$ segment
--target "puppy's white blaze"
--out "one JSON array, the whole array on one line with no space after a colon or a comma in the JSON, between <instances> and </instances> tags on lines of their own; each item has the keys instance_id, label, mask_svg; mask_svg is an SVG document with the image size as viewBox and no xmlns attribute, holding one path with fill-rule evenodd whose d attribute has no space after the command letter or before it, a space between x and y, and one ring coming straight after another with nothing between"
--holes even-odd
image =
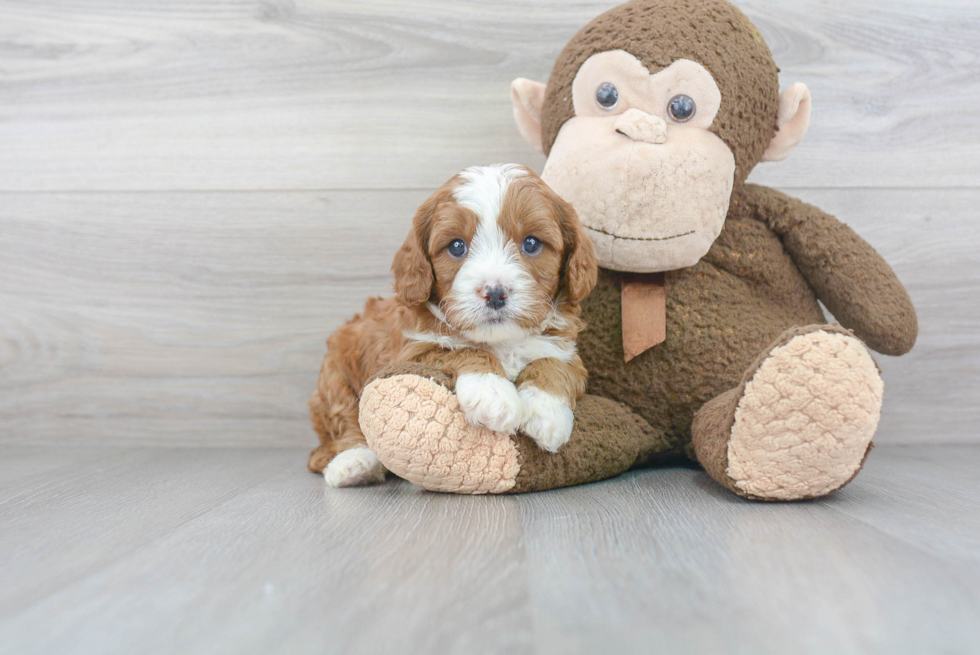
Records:
<instances>
[{"instance_id":1,"label":"puppy's white blaze","mask_svg":"<svg viewBox=\"0 0 980 655\"><path fill-rule=\"evenodd\" d=\"M497 164L488 166L475 166L466 169L459 174L464 182L453 190L454 199L459 205L472 210L483 220L495 221L499 215L505 194L511 182L516 179L526 177L526 172L515 164Z\"/></svg>"},{"instance_id":2,"label":"puppy's white blaze","mask_svg":"<svg viewBox=\"0 0 980 655\"><path fill-rule=\"evenodd\" d=\"M535 292L534 280L524 266L517 244L508 241L498 222L507 189L513 180L526 176L526 172L517 166L509 164L468 168L460 174L465 182L453 190L454 198L459 205L475 211L479 220L466 260L455 277L451 291L458 320L477 327L466 332L468 337L484 342L497 342L522 337L509 322L523 317L529 308L529 295ZM508 294L507 303L501 311L494 312L487 308L483 295L484 289L501 286ZM503 323L489 324L485 323L492 318L504 319Z\"/></svg>"}]
</instances>

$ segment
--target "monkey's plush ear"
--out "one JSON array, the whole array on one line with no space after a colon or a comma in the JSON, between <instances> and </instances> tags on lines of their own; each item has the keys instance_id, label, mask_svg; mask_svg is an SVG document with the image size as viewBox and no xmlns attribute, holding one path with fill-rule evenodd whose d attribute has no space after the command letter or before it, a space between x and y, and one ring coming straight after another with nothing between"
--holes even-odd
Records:
<instances>
[{"instance_id":1,"label":"monkey's plush ear","mask_svg":"<svg viewBox=\"0 0 980 655\"><path fill-rule=\"evenodd\" d=\"M808 129L811 115L811 95L805 84L797 83L785 90L781 95L777 122L778 130L763 156L763 161L780 161L787 158L804 137Z\"/></svg>"},{"instance_id":2,"label":"monkey's plush ear","mask_svg":"<svg viewBox=\"0 0 980 655\"><path fill-rule=\"evenodd\" d=\"M404 303L411 306L423 304L431 296L434 277L430 260L427 253L428 237L435 206L431 198L420 207L413 220L413 226L405 241L396 254L391 267L394 278L394 287L397 294Z\"/></svg>"},{"instance_id":3,"label":"monkey's plush ear","mask_svg":"<svg viewBox=\"0 0 980 655\"><path fill-rule=\"evenodd\" d=\"M546 85L542 83L522 78L516 78L511 85L511 96L515 121L521 134L530 145L539 152L543 152L541 117Z\"/></svg>"}]
</instances>

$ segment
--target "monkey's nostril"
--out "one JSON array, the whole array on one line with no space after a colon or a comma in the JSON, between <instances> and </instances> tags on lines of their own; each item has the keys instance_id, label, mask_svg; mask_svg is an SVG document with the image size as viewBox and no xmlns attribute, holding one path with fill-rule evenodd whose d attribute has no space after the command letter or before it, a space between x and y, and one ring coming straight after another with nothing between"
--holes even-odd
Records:
<instances>
[{"instance_id":1,"label":"monkey's nostril","mask_svg":"<svg viewBox=\"0 0 980 655\"><path fill-rule=\"evenodd\" d=\"M506 303L507 293L500 287L496 287L485 292L485 296L484 297L488 306L495 310L501 309Z\"/></svg>"}]
</instances>

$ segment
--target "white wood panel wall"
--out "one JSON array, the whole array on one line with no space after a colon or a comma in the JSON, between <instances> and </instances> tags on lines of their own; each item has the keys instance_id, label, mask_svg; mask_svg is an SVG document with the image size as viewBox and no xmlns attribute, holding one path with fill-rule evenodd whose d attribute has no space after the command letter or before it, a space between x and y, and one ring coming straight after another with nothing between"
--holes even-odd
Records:
<instances>
[{"instance_id":1,"label":"white wood panel wall","mask_svg":"<svg viewBox=\"0 0 980 655\"><path fill-rule=\"evenodd\" d=\"M415 208L432 189L465 165L514 160L539 168L544 160L523 144L511 122L507 85L517 75L545 80L556 55L572 32L615 2L581 1L295 0L0 0L0 443L312 444L303 404L313 386L326 335L360 307L367 295L388 292L387 267ZM921 338L911 356L885 360L886 407L878 443L980 442L980 56L980 1L746 0L740 3L765 34L788 83L806 81L815 96L814 122L808 138L788 162L761 166L752 180L779 187L838 215L882 251L908 286L920 313Z\"/></svg>"}]
</instances>

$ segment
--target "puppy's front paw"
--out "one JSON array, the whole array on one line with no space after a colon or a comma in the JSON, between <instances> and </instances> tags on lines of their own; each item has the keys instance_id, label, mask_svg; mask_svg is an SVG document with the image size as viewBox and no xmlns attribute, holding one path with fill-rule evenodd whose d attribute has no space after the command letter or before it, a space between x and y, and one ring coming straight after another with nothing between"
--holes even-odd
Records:
<instances>
[{"instance_id":1,"label":"puppy's front paw","mask_svg":"<svg viewBox=\"0 0 980 655\"><path fill-rule=\"evenodd\" d=\"M514 434L520 424L522 416L522 403L515 386L509 380L494 374L469 373L460 375L456 381L455 390L459 405L469 423L507 434Z\"/></svg>"},{"instance_id":2,"label":"puppy's front paw","mask_svg":"<svg viewBox=\"0 0 980 655\"><path fill-rule=\"evenodd\" d=\"M383 482L385 477L385 468L375 454L366 447L356 447L338 453L329 463L323 473L327 485L334 488L345 487L364 486Z\"/></svg>"},{"instance_id":3,"label":"puppy's front paw","mask_svg":"<svg viewBox=\"0 0 980 655\"><path fill-rule=\"evenodd\" d=\"M519 393L524 409L524 418L520 429L529 437L534 440L541 449L550 452L557 452L559 448L568 442L573 428L574 416L566 399L551 394L532 386L520 388Z\"/></svg>"}]
</instances>

